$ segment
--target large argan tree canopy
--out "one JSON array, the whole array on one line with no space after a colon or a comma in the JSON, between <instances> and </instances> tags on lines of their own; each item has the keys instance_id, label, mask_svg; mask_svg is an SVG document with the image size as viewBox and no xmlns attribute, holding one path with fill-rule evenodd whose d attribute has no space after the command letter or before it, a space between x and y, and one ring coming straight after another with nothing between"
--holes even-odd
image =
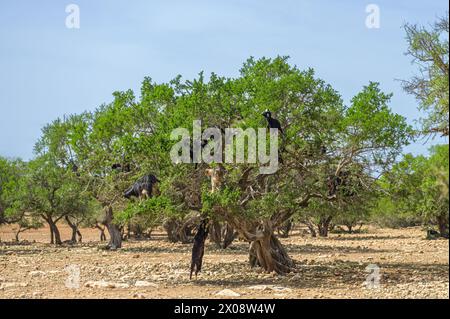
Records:
<instances>
[{"instance_id":1,"label":"large argan tree canopy","mask_svg":"<svg viewBox=\"0 0 450 319\"><path fill-rule=\"evenodd\" d=\"M352 187L369 190L378 176L388 169L407 142L411 131L404 118L392 112L389 106L391 95L382 92L377 83L368 83L346 106L339 94L328 84L316 77L312 69L302 70L289 64L287 57L247 59L236 78L228 78L213 74L206 78L202 72L194 80L183 80L180 75L168 83L156 84L149 78L144 79L139 100L131 91L114 93L114 102L102 106L93 112L70 116L63 121L56 121L48 126L36 147L39 157L51 153L54 165L68 169L76 166L76 174L69 175L83 185L82 189L103 206L106 214L104 221L111 233L111 247L120 248L120 237L117 233L117 224L124 214L147 214L161 217L186 216L194 211L231 225L250 243L250 261L253 266L260 266L270 272L287 273L295 264L274 234L275 228L313 204L317 205L341 200L345 192L329 193L327 179L345 172L354 181ZM194 120L202 120L202 127L256 129L267 125L261 114L267 109L281 122L285 134L279 139L281 164L274 174L261 174L259 170L260 163L227 163L222 165L226 172L221 190L212 194L204 169L217 164L176 164L170 160L170 150L177 141L170 139L171 132L177 128L192 129ZM139 177L150 172L161 180L161 195L150 199L141 205L134 205L123 198L122 192ZM130 164L130 172L111 169L114 163Z\"/></svg>"}]
</instances>

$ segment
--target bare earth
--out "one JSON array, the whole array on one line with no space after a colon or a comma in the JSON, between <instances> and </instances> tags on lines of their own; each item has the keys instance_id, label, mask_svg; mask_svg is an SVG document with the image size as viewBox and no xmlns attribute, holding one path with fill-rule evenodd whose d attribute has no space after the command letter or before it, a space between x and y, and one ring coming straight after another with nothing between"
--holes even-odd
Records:
<instances>
[{"instance_id":1,"label":"bare earth","mask_svg":"<svg viewBox=\"0 0 450 319\"><path fill-rule=\"evenodd\" d=\"M424 240L424 232L419 228L395 230L370 227L364 234L331 234L329 238L313 238L301 235L301 230L296 230L291 237L282 241L297 264L297 271L285 276L264 273L258 269L251 269L247 262L248 243L237 241L227 250L219 250L211 243L207 243L202 271L197 280L189 281L189 269L191 245L169 243L161 230L155 233L152 240L124 242L124 248L118 251L107 251L102 248L106 244L98 242L99 232L93 229L82 229L84 244L72 246L57 247L47 244L49 235L47 229L28 231L20 235L21 239L29 241L21 244L12 243L13 235L12 226L0 227L0 279L0 298L449 298L449 240ZM365 268L372 264L380 267L380 287L368 289L365 283L370 271ZM63 239L69 238L69 229L61 226ZM79 282L76 273L77 266L80 271Z\"/></svg>"}]
</instances>

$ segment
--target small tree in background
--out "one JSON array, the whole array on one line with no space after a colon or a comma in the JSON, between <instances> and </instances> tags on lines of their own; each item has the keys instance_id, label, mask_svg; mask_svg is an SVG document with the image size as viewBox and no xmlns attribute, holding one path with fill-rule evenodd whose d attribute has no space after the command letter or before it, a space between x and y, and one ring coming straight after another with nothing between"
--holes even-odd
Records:
<instances>
[{"instance_id":1,"label":"small tree in background","mask_svg":"<svg viewBox=\"0 0 450 319\"><path fill-rule=\"evenodd\" d=\"M63 243L60 234L57 223L67 216L74 214L79 214L89 210L89 205L91 200L88 193L84 192L82 186L71 171L57 165L50 155L46 154L37 157L28 163L26 171L19 181L20 185L17 191L11 194L12 203L8 209L11 215L20 216L22 217L22 223L26 221L23 218L42 219L47 223L50 229L50 242L59 245Z\"/></svg>"},{"instance_id":2,"label":"small tree in background","mask_svg":"<svg viewBox=\"0 0 450 319\"><path fill-rule=\"evenodd\" d=\"M395 165L392 170L384 175L380 182L381 186L384 190L378 201L378 204L375 210L393 219L406 217L412 220L418 220L426 226L437 226L439 233L442 237L448 238L449 217L448 216L449 202L448 195L443 194L443 189L442 180L446 180L448 186L449 161L448 158L448 145L439 145L431 148L431 154L428 158L424 156L419 156L415 157L410 154L405 155L402 161ZM438 172L444 172L447 177L439 178Z\"/></svg>"}]
</instances>

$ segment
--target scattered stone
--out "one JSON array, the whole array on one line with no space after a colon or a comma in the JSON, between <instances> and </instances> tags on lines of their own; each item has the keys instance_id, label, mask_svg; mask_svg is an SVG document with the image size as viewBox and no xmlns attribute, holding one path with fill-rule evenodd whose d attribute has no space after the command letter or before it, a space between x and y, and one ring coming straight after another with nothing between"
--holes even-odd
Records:
<instances>
[{"instance_id":1,"label":"scattered stone","mask_svg":"<svg viewBox=\"0 0 450 319\"><path fill-rule=\"evenodd\" d=\"M21 287L27 287L28 285L27 283L19 282L5 282L0 285L0 290L3 290L8 288Z\"/></svg>"},{"instance_id":2,"label":"scattered stone","mask_svg":"<svg viewBox=\"0 0 450 319\"><path fill-rule=\"evenodd\" d=\"M90 288L114 288L125 289L130 287L129 284L124 283L120 283L108 282L101 280L103 281L90 281L86 282L84 286Z\"/></svg>"},{"instance_id":3,"label":"scattered stone","mask_svg":"<svg viewBox=\"0 0 450 319\"><path fill-rule=\"evenodd\" d=\"M248 287L248 289L254 290L258 290L262 291L267 290L270 288L266 285L256 285Z\"/></svg>"},{"instance_id":4,"label":"scattered stone","mask_svg":"<svg viewBox=\"0 0 450 319\"><path fill-rule=\"evenodd\" d=\"M159 286L157 284L146 281L136 281L135 284L136 287L149 287L158 288Z\"/></svg>"},{"instance_id":5,"label":"scattered stone","mask_svg":"<svg viewBox=\"0 0 450 319\"><path fill-rule=\"evenodd\" d=\"M225 289L221 291L220 291L217 293L215 294L219 296L234 297L239 297L240 295L240 294L233 291L229 289Z\"/></svg>"},{"instance_id":6,"label":"scattered stone","mask_svg":"<svg viewBox=\"0 0 450 319\"><path fill-rule=\"evenodd\" d=\"M270 290L279 293L288 293L292 292L292 289L284 287L269 285L254 285L256 286L252 286L248 287L248 289L253 290L266 291Z\"/></svg>"},{"instance_id":7,"label":"scattered stone","mask_svg":"<svg viewBox=\"0 0 450 319\"><path fill-rule=\"evenodd\" d=\"M46 273L43 271L33 271L29 272L29 275L32 277L41 277L45 276Z\"/></svg>"},{"instance_id":8,"label":"scattered stone","mask_svg":"<svg viewBox=\"0 0 450 319\"><path fill-rule=\"evenodd\" d=\"M278 292L283 292L288 293L292 292L292 289L284 287L278 287L274 286L269 288L272 290Z\"/></svg>"}]
</instances>

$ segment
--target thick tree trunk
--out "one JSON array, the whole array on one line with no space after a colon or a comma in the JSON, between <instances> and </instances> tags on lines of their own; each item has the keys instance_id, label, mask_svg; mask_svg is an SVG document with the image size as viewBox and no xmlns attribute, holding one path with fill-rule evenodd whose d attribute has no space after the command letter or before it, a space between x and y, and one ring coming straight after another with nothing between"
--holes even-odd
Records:
<instances>
[{"instance_id":1,"label":"thick tree trunk","mask_svg":"<svg viewBox=\"0 0 450 319\"><path fill-rule=\"evenodd\" d=\"M223 241L222 248L225 249L229 247L233 241L237 238L238 234L238 233L232 226L227 223L226 224L223 229Z\"/></svg>"},{"instance_id":2,"label":"thick tree trunk","mask_svg":"<svg viewBox=\"0 0 450 319\"><path fill-rule=\"evenodd\" d=\"M347 232L350 234L354 233L353 232L353 224L349 223L348 222L345 226L347 227Z\"/></svg>"},{"instance_id":3,"label":"thick tree trunk","mask_svg":"<svg viewBox=\"0 0 450 319\"><path fill-rule=\"evenodd\" d=\"M210 241L216 244L217 247L221 247L222 243L222 228L221 224L217 221L213 221L212 225L210 226L209 231Z\"/></svg>"},{"instance_id":4,"label":"thick tree trunk","mask_svg":"<svg viewBox=\"0 0 450 319\"><path fill-rule=\"evenodd\" d=\"M277 231L280 238L285 238L289 237L289 232L291 231L292 227L292 222L289 218L284 224L279 227Z\"/></svg>"},{"instance_id":5,"label":"thick tree trunk","mask_svg":"<svg viewBox=\"0 0 450 319\"><path fill-rule=\"evenodd\" d=\"M50 244L54 244L54 237L55 239L53 228L50 226L49 225L50 231Z\"/></svg>"},{"instance_id":6,"label":"thick tree trunk","mask_svg":"<svg viewBox=\"0 0 450 319\"><path fill-rule=\"evenodd\" d=\"M72 223L72 222L68 216L65 217L67 224L68 224L72 231L71 241L72 243L76 243L77 241L77 235L78 237L78 242L82 242L82 237L81 233L78 228L78 226L74 223Z\"/></svg>"},{"instance_id":7,"label":"thick tree trunk","mask_svg":"<svg viewBox=\"0 0 450 319\"><path fill-rule=\"evenodd\" d=\"M164 222L163 226L167 233L169 241L172 242L191 243L193 240L193 231L197 226L200 221L200 215L187 215L183 220L172 218Z\"/></svg>"},{"instance_id":8,"label":"thick tree trunk","mask_svg":"<svg viewBox=\"0 0 450 319\"><path fill-rule=\"evenodd\" d=\"M131 238L131 222L128 222L127 229L127 233L126 238Z\"/></svg>"},{"instance_id":9,"label":"thick tree trunk","mask_svg":"<svg viewBox=\"0 0 450 319\"><path fill-rule=\"evenodd\" d=\"M279 274L285 274L290 272L294 266L294 262L288 255L281 243L273 233L267 234L261 239L251 242L250 246L249 257L250 264L252 267L259 266L268 272L275 272Z\"/></svg>"},{"instance_id":10,"label":"thick tree trunk","mask_svg":"<svg viewBox=\"0 0 450 319\"><path fill-rule=\"evenodd\" d=\"M226 222L222 223L214 221L210 228L209 234L211 242L215 243L219 249L220 248L225 249L231 245L231 244L239 233L235 231L233 227Z\"/></svg>"},{"instance_id":11,"label":"thick tree trunk","mask_svg":"<svg viewBox=\"0 0 450 319\"><path fill-rule=\"evenodd\" d=\"M101 242L106 241L105 229L99 225L97 224L96 223L95 228L96 228L100 230L100 240Z\"/></svg>"},{"instance_id":12,"label":"thick tree trunk","mask_svg":"<svg viewBox=\"0 0 450 319\"><path fill-rule=\"evenodd\" d=\"M328 236L328 232L329 230L332 217L329 217L325 218L321 218L318 224L318 232L320 237L326 237Z\"/></svg>"},{"instance_id":13,"label":"thick tree trunk","mask_svg":"<svg viewBox=\"0 0 450 319\"><path fill-rule=\"evenodd\" d=\"M111 206L108 206L104 209L106 210L105 214L105 218L103 222L103 223L106 227L107 228L110 235L110 242L109 242L107 247L112 250L116 249L121 248L122 244L122 235L120 229L117 225L113 223L113 211Z\"/></svg>"},{"instance_id":14,"label":"thick tree trunk","mask_svg":"<svg viewBox=\"0 0 450 319\"><path fill-rule=\"evenodd\" d=\"M138 239L142 239L144 236L144 231L140 225L139 224L135 224L137 225L134 225L133 232L135 238Z\"/></svg>"},{"instance_id":15,"label":"thick tree trunk","mask_svg":"<svg viewBox=\"0 0 450 319\"><path fill-rule=\"evenodd\" d=\"M62 242L59 230L56 224L53 220L52 218L49 218L46 220L49 225L50 229L51 237L51 244L62 245Z\"/></svg>"},{"instance_id":16,"label":"thick tree trunk","mask_svg":"<svg viewBox=\"0 0 450 319\"><path fill-rule=\"evenodd\" d=\"M449 220L448 213L445 213L437 217L437 221L439 229L440 236L448 239L449 237Z\"/></svg>"},{"instance_id":17,"label":"thick tree trunk","mask_svg":"<svg viewBox=\"0 0 450 319\"><path fill-rule=\"evenodd\" d=\"M302 223L304 223L307 227L310 232L310 233L312 237L316 237L317 235L314 224L309 220L303 220Z\"/></svg>"}]
</instances>

